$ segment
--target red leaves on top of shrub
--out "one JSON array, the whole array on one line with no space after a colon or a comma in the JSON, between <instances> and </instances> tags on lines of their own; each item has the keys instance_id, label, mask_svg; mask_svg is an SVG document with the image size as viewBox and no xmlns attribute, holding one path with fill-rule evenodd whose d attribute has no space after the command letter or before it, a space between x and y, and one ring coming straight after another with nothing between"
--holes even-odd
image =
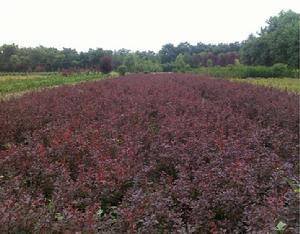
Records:
<instances>
[{"instance_id":1,"label":"red leaves on top of shrub","mask_svg":"<svg viewBox=\"0 0 300 234\"><path fill-rule=\"evenodd\" d=\"M297 180L299 175L299 123L298 96L270 89L183 74L158 74L154 75L133 75L118 79L87 83L69 87L63 87L30 94L18 99L0 103L0 212L0 232L77 232L124 233L128 232L151 233L220 233L271 232L279 221L287 223L287 231L297 232L299 206L297 196L289 186L287 180Z\"/></svg>"}]
</instances>

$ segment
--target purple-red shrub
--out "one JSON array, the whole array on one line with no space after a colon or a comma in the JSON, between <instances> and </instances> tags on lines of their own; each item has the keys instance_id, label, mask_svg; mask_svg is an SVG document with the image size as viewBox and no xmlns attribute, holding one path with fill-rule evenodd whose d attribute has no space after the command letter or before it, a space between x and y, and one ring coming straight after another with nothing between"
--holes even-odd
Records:
<instances>
[{"instance_id":1,"label":"purple-red shrub","mask_svg":"<svg viewBox=\"0 0 300 234\"><path fill-rule=\"evenodd\" d=\"M112 58L109 56L103 56L102 58L101 56L100 63L100 71L106 74L112 71Z\"/></svg>"},{"instance_id":2,"label":"purple-red shrub","mask_svg":"<svg viewBox=\"0 0 300 234\"><path fill-rule=\"evenodd\" d=\"M50 233L54 232L113 233L263 233L272 232L279 221L287 223L286 233L297 233L299 204L297 195L288 184L287 180L293 180L296 184L299 177L299 96L271 89L184 74L154 74L148 75L132 75L117 79L86 83L70 87L62 87L26 95L21 98L0 103L0 213L0 232L22 233L27 232Z\"/></svg>"}]
</instances>

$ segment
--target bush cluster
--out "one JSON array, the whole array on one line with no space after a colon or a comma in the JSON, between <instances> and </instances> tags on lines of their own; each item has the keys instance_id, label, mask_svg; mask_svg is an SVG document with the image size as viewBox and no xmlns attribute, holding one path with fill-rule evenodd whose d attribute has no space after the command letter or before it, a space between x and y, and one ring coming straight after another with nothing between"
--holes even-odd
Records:
<instances>
[{"instance_id":1,"label":"bush cluster","mask_svg":"<svg viewBox=\"0 0 300 234\"><path fill-rule=\"evenodd\" d=\"M299 96L285 93L273 89L204 78L194 74L167 74L129 75L125 77L53 89L27 95L21 98L0 103L0 214L0 233L96 233L264 233L271 232L279 222L287 223L286 232L297 233L299 205L297 195L289 184L296 184L299 173L298 151L299 147Z\"/></svg>"},{"instance_id":2,"label":"bush cluster","mask_svg":"<svg viewBox=\"0 0 300 234\"><path fill-rule=\"evenodd\" d=\"M239 64L237 65L228 65L225 67L216 66L214 67L203 67L195 69L195 72L199 74L207 75L217 77L235 77L239 78L258 77L266 78L277 77L288 77L299 78L299 69L296 69L290 68L285 64L277 63L279 64L273 64L275 65L269 67L265 66L248 66Z\"/></svg>"},{"instance_id":3,"label":"bush cluster","mask_svg":"<svg viewBox=\"0 0 300 234\"><path fill-rule=\"evenodd\" d=\"M118 68L118 73L123 76L125 75L128 69L127 68L125 65L120 65Z\"/></svg>"}]
</instances>

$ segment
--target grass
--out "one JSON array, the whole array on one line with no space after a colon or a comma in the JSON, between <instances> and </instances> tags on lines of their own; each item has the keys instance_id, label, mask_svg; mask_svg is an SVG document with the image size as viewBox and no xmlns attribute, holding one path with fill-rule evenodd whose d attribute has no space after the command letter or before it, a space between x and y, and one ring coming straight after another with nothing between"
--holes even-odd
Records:
<instances>
[{"instance_id":1,"label":"grass","mask_svg":"<svg viewBox=\"0 0 300 234\"><path fill-rule=\"evenodd\" d=\"M0 76L0 100L8 99L11 97L19 96L31 91L49 87L54 87L66 84L74 84L80 82L89 81L108 78L109 77L115 77L119 75L113 72L106 75L101 73L83 74L75 74L68 76L63 76L60 74L55 73L53 74L41 74L19 75L20 76L14 75L10 75Z\"/></svg>"},{"instance_id":2,"label":"grass","mask_svg":"<svg viewBox=\"0 0 300 234\"><path fill-rule=\"evenodd\" d=\"M234 78L229 79L232 81L239 82L245 82L253 84L258 85L269 87L278 88L278 89L293 93L297 93L300 94L300 80L295 78L248 78L244 79Z\"/></svg>"}]
</instances>

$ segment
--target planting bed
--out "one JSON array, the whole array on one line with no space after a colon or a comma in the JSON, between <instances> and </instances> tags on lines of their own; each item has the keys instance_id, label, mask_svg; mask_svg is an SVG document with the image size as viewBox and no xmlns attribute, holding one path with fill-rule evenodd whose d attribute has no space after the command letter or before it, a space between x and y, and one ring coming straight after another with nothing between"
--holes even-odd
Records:
<instances>
[{"instance_id":1,"label":"planting bed","mask_svg":"<svg viewBox=\"0 0 300 234\"><path fill-rule=\"evenodd\" d=\"M96 82L91 82L69 87L62 87L37 93L28 94L21 98L0 103L0 214L0 233L76 233L246 233L271 233L280 221L287 224L286 233L296 233L298 222L298 193L294 192L299 174L298 152L299 148L299 96L271 89L184 74L154 74L148 75L134 75Z\"/></svg>"}]
</instances>

